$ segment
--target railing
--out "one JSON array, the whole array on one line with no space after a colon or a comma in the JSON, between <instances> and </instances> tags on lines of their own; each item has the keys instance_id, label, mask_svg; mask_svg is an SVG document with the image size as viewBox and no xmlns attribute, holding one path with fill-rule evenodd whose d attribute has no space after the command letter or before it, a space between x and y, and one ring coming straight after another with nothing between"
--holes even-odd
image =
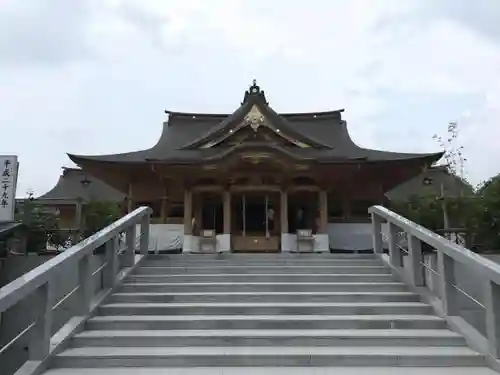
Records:
<instances>
[{"instance_id":1,"label":"railing","mask_svg":"<svg viewBox=\"0 0 500 375\"><path fill-rule=\"evenodd\" d=\"M384 237L386 237L390 265L394 268L415 287L426 287L425 271L429 271L437 276L439 283L439 293L436 297L440 299L443 313L449 317L460 317L460 306L458 302L460 295L463 295L479 306L484 310L485 332L488 343L489 354L496 360L500 359L500 265L472 252L465 248L444 238L433 232L381 206L373 206L368 209L371 215L373 231L373 246L375 253L382 255L384 251ZM455 266L458 262L473 274L478 275L482 278L484 289L484 295L482 303L468 294L458 286ZM423 243L437 251L437 270L430 267L425 263L422 248ZM401 234L407 243L407 247L400 246ZM387 234L382 233L382 225L385 221L387 225Z\"/></svg>"},{"instance_id":2,"label":"railing","mask_svg":"<svg viewBox=\"0 0 500 375\"><path fill-rule=\"evenodd\" d=\"M67 322L62 322L69 324L73 317L82 322L88 317L98 302L113 290L124 276L142 257L135 254L137 247L143 257L148 251L150 216L152 210L148 207L140 207L122 218L88 238L73 246L10 283L0 289L0 315L19 303L30 299L30 309L34 316L30 324L0 349L0 354L4 353L28 334L28 345L29 360L42 361L48 356L54 347L52 331L54 326L53 313L73 295L76 304L73 315ZM78 274L76 287L62 297L59 301L55 300L56 290L67 281L61 278L63 271L66 275L71 274ZM95 269L91 266L96 249L104 247L103 262ZM97 274L101 275L102 289L96 293L94 282ZM140 223L140 235L136 236L136 225ZM123 242L123 232L126 236ZM58 333L64 330L64 325ZM137 236L139 242L137 246Z\"/></svg>"}]
</instances>

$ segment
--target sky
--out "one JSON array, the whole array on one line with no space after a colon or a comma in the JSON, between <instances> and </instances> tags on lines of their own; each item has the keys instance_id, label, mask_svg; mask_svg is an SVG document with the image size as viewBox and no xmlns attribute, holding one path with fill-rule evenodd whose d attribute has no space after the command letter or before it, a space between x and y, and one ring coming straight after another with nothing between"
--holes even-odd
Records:
<instances>
[{"instance_id":1,"label":"sky","mask_svg":"<svg viewBox=\"0 0 500 375\"><path fill-rule=\"evenodd\" d=\"M20 161L17 196L25 196L29 189L39 196L55 185L63 166L73 166L66 153L95 154L127 152L151 147L160 136L166 108L172 111L230 113L239 106L244 92L255 78L265 92L271 106L278 112L310 112L345 108L344 117L353 140L362 147L403 152L433 152L441 150L432 135L446 136L448 121L458 121L459 135L456 145L464 147L466 176L474 185L500 172L500 50L500 1L496 0L310 0L306 1L284 0L0 0L0 133L3 139L0 154L17 154Z\"/></svg>"}]
</instances>

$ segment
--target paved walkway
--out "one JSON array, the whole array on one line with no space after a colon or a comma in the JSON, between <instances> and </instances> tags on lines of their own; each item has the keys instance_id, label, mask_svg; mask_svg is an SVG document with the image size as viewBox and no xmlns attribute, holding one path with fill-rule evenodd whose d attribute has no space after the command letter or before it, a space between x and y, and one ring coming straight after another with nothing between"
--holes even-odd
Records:
<instances>
[{"instance_id":1,"label":"paved walkway","mask_svg":"<svg viewBox=\"0 0 500 375\"><path fill-rule=\"evenodd\" d=\"M99 369L95 368L87 369L58 369L50 370L43 375L258 375L365 375L499 375L494 371L483 367L437 368L379 367L294 367L255 367L239 368L225 367L223 368L217 367L207 368L165 368L161 369L149 368L119 368Z\"/></svg>"}]
</instances>

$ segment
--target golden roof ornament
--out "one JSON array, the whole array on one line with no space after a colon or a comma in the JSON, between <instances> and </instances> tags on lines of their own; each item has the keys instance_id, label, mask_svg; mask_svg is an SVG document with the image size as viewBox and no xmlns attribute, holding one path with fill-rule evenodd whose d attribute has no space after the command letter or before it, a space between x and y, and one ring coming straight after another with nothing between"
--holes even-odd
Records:
<instances>
[{"instance_id":1,"label":"golden roof ornament","mask_svg":"<svg viewBox=\"0 0 500 375\"><path fill-rule=\"evenodd\" d=\"M266 100L264 92L257 84L256 79L253 79L252 85L249 88L245 93L244 98L242 104L246 103L250 98L258 98L262 100L263 100L266 105L268 104Z\"/></svg>"}]
</instances>

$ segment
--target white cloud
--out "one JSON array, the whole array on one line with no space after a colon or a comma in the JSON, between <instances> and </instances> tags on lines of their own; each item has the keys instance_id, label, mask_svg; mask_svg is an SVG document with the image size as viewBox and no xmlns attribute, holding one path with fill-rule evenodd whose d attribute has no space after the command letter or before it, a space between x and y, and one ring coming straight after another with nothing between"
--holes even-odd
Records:
<instances>
[{"instance_id":1,"label":"white cloud","mask_svg":"<svg viewBox=\"0 0 500 375\"><path fill-rule=\"evenodd\" d=\"M29 186L41 194L55 183L61 165L70 163L64 152L101 153L126 151L150 146L159 134L164 109L209 112L231 111L238 105L246 85L255 77L266 91L272 105L280 111L307 111L344 108L353 138L363 146L406 151L433 151L437 147L431 138L434 133L443 133L448 121L459 119L469 160L468 168L471 179L478 181L500 171L490 160L500 157L495 141L500 92L500 31L490 14L499 11L495 1L477 1L472 8L461 0L425 1L409 0L379 1L289 1L201 0L152 0L24 1L4 0L0 21L0 45L5 52L0 58L0 122L11 142L2 152L19 153L22 165L19 187L21 196Z\"/></svg>"}]
</instances>

